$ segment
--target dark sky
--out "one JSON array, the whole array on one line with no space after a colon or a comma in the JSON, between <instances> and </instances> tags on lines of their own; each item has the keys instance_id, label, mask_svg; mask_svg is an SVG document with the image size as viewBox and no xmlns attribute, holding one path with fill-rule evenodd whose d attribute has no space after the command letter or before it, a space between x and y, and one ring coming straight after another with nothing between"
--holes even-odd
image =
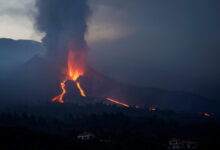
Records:
<instances>
[{"instance_id":1,"label":"dark sky","mask_svg":"<svg viewBox=\"0 0 220 150\"><path fill-rule=\"evenodd\" d=\"M90 42L91 52L91 61L97 69L121 81L146 86L154 86L174 90L186 90L209 95L218 94L217 88L219 88L220 80L219 58L220 54L220 1L218 0L134 0L119 0L115 1L109 0L94 0L92 4L94 12L91 24L101 24L105 26L105 30L114 31L120 35L114 35L116 38L107 37L95 42Z\"/></svg>"}]
</instances>

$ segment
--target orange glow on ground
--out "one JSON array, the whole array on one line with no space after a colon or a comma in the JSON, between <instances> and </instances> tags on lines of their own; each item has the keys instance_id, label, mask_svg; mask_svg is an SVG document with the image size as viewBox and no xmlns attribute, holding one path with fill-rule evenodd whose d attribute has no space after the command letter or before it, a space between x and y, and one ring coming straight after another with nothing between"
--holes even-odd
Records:
<instances>
[{"instance_id":1,"label":"orange glow on ground","mask_svg":"<svg viewBox=\"0 0 220 150\"><path fill-rule=\"evenodd\" d=\"M129 105L118 101L111 98L105 98L105 99L114 103L119 104L126 107L131 107Z\"/></svg>"}]
</instances>

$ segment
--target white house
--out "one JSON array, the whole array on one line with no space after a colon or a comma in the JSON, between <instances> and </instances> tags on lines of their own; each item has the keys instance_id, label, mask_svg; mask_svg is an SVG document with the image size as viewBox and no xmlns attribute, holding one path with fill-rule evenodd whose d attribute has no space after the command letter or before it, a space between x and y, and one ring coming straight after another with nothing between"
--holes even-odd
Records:
<instances>
[{"instance_id":1,"label":"white house","mask_svg":"<svg viewBox=\"0 0 220 150\"><path fill-rule=\"evenodd\" d=\"M82 132L84 133L80 133L77 137L77 139L82 140L90 140L95 138L95 135L91 133L87 132Z\"/></svg>"},{"instance_id":2,"label":"white house","mask_svg":"<svg viewBox=\"0 0 220 150\"><path fill-rule=\"evenodd\" d=\"M169 140L169 143L168 150L193 150L197 148L197 142L191 141L187 141L176 139L173 139Z\"/></svg>"}]
</instances>

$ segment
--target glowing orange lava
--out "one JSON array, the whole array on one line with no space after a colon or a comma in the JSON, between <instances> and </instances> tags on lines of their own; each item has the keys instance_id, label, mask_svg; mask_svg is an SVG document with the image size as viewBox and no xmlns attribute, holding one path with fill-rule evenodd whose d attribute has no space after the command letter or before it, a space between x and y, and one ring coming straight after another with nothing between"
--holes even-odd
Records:
<instances>
[{"instance_id":1,"label":"glowing orange lava","mask_svg":"<svg viewBox=\"0 0 220 150\"><path fill-rule=\"evenodd\" d=\"M76 84L80 92L81 96L86 97L86 95L79 82L76 83Z\"/></svg>"},{"instance_id":2,"label":"glowing orange lava","mask_svg":"<svg viewBox=\"0 0 220 150\"><path fill-rule=\"evenodd\" d=\"M85 97L86 95L80 84L77 80L79 77L84 75L85 69L85 56L86 58L85 52L78 51L80 52L74 51L74 52L70 50L68 53L68 57L67 64L66 74L65 78L60 84L62 91L62 93L61 94L57 96L52 99L52 102L54 102L56 101L60 103L64 103L64 99L63 101L64 96L67 92L65 88L66 84L66 81L71 80L75 82L79 91L81 96Z\"/></svg>"},{"instance_id":3,"label":"glowing orange lava","mask_svg":"<svg viewBox=\"0 0 220 150\"><path fill-rule=\"evenodd\" d=\"M52 102L57 101L60 103L64 103L63 98L66 93L65 85L66 81L64 81L60 83L61 89L62 89L62 93L61 94L57 96L52 99Z\"/></svg>"},{"instance_id":4,"label":"glowing orange lava","mask_svg":"<svg viewBox=\"0 0 220 150\"><path fill-rule=\"evenodd\" d=\"M68 56L68 63L67 61L68 68L67 73L68 71L68 80L71 80L76 81L79 77L84 75L85 69L85 53L83 52L77 52L69 51Z\"/></svg>"},{"instance_id":5,"label":"glowing orange lava","mask_svg":"<svg viewBox=\"0 0 220 150\"><path fill-rule=\"evenodd\" d=\"M65 76L61 83L60 82L61 90L62 90L61 94L57 96L52 99L52 102L54 102L56 101L60 103L64 103L64 97L67 92L66 87L66 82L69 80L73 81L76 83L76 87L77 87L82 97L86 97L86 95L79 81L77 81L79 77L84 75L85 71L86 55L85 51L71 51L71 49L68 53L67 63L67 67L65 70ZM112 102L126 107L130 107L129 105L118 101L111 98L104 98L107 100Z\"/></svg>"},{"instance_id":6,"label":"glowing orange lava","mask_svg":"<svg viewBox=\"0 0 220 150\"><path fill-rule=\"evenodd\" d=\"M129 105L118 101L111 98L107 98L105 99L114 103L119 104L126 107L131 107Z\"/></svg>"}]
</instances>

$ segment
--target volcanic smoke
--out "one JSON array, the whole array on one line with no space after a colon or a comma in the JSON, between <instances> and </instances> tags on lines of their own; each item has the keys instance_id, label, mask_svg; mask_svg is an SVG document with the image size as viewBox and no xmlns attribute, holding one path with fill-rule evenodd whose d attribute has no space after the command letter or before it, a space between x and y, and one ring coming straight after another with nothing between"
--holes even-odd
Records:
<instances>
[{"instance_id":1,"label":"volcanic smoke","mask_svg":"<svg viewBox=\"0 0 220 150\"><path fill-rule=\"evenodd\" d=\"M61 76L60 81L61 94L51 99L54 102L64 103L64 97L67 92L66 87L66 81L73 81L76 85L81 96L86 97L87 96L78 79L80 76L84 76L86 71L86 64L88 48L86 42L85 38L85 34L87 30L87 21L91 13L90 8L88 4L88 0L36 0L36 6L38 10L38 14L36 17L36 28L40 31L45 33L45 37L42 39L43 43L48 49L47 57L57 68L58 72ZM129 107L129 105L122 103L111 98L102 98L114 103L119 104L126 107Z\"/></svg>"},{"instance_id":2,"label":"volcanic smoke","mask_svg":"<svg viewBox=\"0 0 220 150\"><path fill-rule=\"evenodd\" d=\"M62 92L61 94L53 98L52 101L64 102L63 98L67 92L65 87L68 80L74 81L79 89L81 96L86 96L85 93L80 84L77 80L80 76L83 76L85 72L87 52L87 45L85 39L85 34L87 30L87 20L91 12L88 4L87 0L36 0L36 6L38 10L38 14L36 18L36 28L40 31L45 33L45 37L43 39L43 43L48 49L47 57L56 67L61 77L61 81L60 85Z\"/></svg>"}]
</instances>

